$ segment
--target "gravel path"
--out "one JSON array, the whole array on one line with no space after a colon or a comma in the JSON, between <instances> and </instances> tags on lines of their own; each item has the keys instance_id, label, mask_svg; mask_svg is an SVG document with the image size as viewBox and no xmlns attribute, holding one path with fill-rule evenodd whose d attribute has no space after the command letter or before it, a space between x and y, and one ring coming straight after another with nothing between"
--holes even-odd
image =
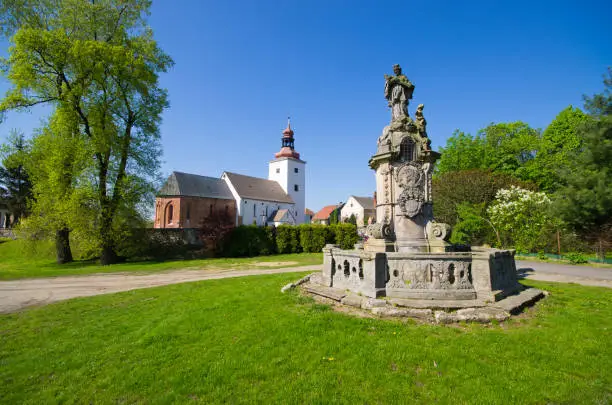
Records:
<instances>
[{"instance_id":1,"label":"gravel path","mask_svg":"<svg viewBox=\"0 0 612 405\"><path fill-rule=\"evenodd\" d=\"M28 279L0 282L0 313L13 312L25 307L37 305L42 305L71 298L98 295L151 287L195 281L236 277L294 272L317 271L321 270L321 265L304 266L275 269L263 269L259 268L239 270L226 269L210 270L179 270L161 273L149 274L140 274L120 273L74 276L67 276L39 279Z\"/></svg>"},{"instance_id":2,"label":"gravel path","mask_svg":"<svg viewBox=\"0 0 612 405\"><path fill-rule=\"evenodd\" d=\"M264 269L258 268L238 270L232 269L180 270L151 274L118 273L76 276L69 276L40 279L28 279L0 282L0 313L13 312L29 306L42 305L71 298L89 296L188 282L213 279L294 272L319 271L322 265L312 265L275 269ZM592 286L598 286L612 288L612 269L598 268L523 261L517 261L517 268L521 277L535 280L559 282L569 282Z\"/></svg>"}]
</instances>

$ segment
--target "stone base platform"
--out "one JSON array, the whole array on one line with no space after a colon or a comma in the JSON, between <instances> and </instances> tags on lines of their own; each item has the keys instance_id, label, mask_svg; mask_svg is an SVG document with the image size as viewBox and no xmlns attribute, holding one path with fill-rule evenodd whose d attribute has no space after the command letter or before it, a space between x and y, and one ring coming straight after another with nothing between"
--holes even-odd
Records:
<instances>
[{"instance_id":1,"label":"stone base platform","mask_svg":"<svg viewBox=\"0 0 612 405\"><path fill-rule=\"evenodd\" d=\"M463 321L487 323L494 320L499 321L507 320L513 315L519 314L525 307L530 306L545 296L543 291L533 288L523 288L511 295L506 296L497 301L469 300L462 299L456 300L422 299L384 298L385 299L367 297L350 291L321 285L318 281L320 274L316 273L302 279L298 282L286 286L283 290L299 287L305 293L314 297L315 299L336 305L352 307L379 317L405 317L433 323L443 324Z\"/></svg>"}]
</instances>

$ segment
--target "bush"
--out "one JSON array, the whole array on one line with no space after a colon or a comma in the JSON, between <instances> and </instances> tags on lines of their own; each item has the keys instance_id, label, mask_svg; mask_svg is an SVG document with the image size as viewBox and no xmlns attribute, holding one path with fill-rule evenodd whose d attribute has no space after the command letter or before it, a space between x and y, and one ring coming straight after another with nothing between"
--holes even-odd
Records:
<instances>
[{"instance_id":1,"label":"bush","mask_svg":"<svg viewBox=\"0 0 612 405\"><path fill-rule=\"evenodd\" d=\"M274 240L270 237L274 234L266 227L259 227L252 224L247 226L238 226L230 231L223 242L222 256L227 257L249 257L261 255L268 255L274 253Z\"/></svg>"},{"instance_id":2,"label":"bush","mask_svg":"<svg viewBox=\"0 0 612 405\"><path fill-rule=\"evenodd\" d=\"M332 243L333 239L332 233L329 227L324 225L314 225L304 224L299 226L300 245L303 252L321 252L326 243Z\"/></svg>"},{"instance_id":3,"label":"bush","mask_svg":"<svg viewBox=\"0 0 612 405\"><path fill-rule=\"evenodd\" d=\"M295 226L289 225L281 225L276 228L276 245L278 253L299 253L301 250L299 235L299 228Z\"/></svg>"},{"instance_id":4,"label":"bush","mask_svg":"<svg viewBox=\"0 0 612 405\"><path fill-rule=\"evenodd\" d=\"M358 242L359 238L357 231L357 227L352 224L337 224L330 227L335 237L335 244L339 245L341 249L353 249L355 244Z\"/></svg>"},{"instance_id":5,"label":"bush","mask_svg":"<svg viewBox=\"0 0 612 405\"><path fill-rule=\"evenodd\" d=\"M568 260L573 264L577 264L588 263L588 260L583 254L575 252L571 252L573 253L568 253L564 255L564 258Z\"/></svg>"}]
</instances>

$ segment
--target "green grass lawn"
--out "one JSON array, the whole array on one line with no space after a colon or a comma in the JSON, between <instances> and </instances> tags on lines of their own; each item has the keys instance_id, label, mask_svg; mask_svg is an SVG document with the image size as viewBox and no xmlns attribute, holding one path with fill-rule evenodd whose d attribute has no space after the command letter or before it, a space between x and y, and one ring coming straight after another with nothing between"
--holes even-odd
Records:
<instances>
[{"instance_id":1,"label":"green grass lawn","mask_svg":"<svg viewBox=\"0 0 612 405\"><path fill-rule=\"evenodd\" d=\"M107 266L101 266L94 261L77 261L63 265L58 265L53 256L52 246L41 243L40 249L34 252L29 250L21 241L5 240L0 242L0 280L91 274L96 273L129 272L154 272L181 269L197 270L202 269L211 269L244 268L255 263L269 263L269 265L257 266L257 268L275 268L306 265L323 264L323 253L288 254L256 257L252 258L230 258L162 261L158 262L130 262ZM289 265L288 261L294 263Z\"/></svg>"},{"instance_id":2,"label":"green grass lawn","mask_svg":"<svg viewBox=\"0 0 612 405\"><path fill-rule=\"evenodd\" d=\"M603 404L612 402L612 289L529 282L525 283L551 291L551 295L519 318L497 325L462 324L454 327L349 317L294 293L280 294L281 286L302 276L295 273L189 283L67 301L0 317L0 404L99 403L267 403L297 404L328 403L367 404L441 403L518 404Z\"/></svg>"}]
</instances>

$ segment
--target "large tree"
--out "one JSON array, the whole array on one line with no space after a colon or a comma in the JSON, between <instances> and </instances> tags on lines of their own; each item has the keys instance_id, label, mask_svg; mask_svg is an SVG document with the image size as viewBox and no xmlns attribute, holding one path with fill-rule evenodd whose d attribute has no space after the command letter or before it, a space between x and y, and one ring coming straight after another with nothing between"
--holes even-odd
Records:
<instances>
[{"instance_id":1,"label":"large tree","mask_svg":"<svg viewBox=\"0 0 612 405\"><path fill-rule=\"evenodd\" d=\"M8 58L4 63L8 78L13 86L0 104L0 111L27 108L40 103L51 103L77 116L79 132L92 152L91 166L94 170L93 185L98 216L96 220L102 264L110 264L117 260L114 232L119 212L136 204L131 197L134 190L142 189L142 180L155 173L159 166L159 127L162 112L168 105L166 91L159 86L158 74L167 70L174 63L157 45L144 19L151 5L150 0L4 0L0 8L3 32L10 35L13 43Z\"/></svg>"},{"instance_id":2,"label":"large tree","mask_svg":"<svg viewBox=\"0 0 612 405\"><path fill-rule=\"evenodd\" d=\"M21 219L28 214L28 205L32 197L32 184L27 171L24 167L28 150L23 133L13 131L9 137L9 141L0 148L2 158L0 168L0 197L8 206L9 211L12 213L14 225L19 223Z\"/></svg>"},{"instance_id":3,"label":"large tree","mask_svg":"<svg viewBox=\"0 0 612 405\"><path fill-rule=\"evenodd\" d=\"M588 122L589 118L586 114L579 109L570 106L560 112L543 133L540 147L534 161L534 169L532 172L532 180L536 183L542 191L553 192L557 189L565 184L565 179L560 174L560 169L572 166L574 152L582 147L583 139L583 135L581 131L582 126Z\"/></svg>"},{"instance_id":4,"label":"large tree","mask_svg":"<svg viewBox=\"0 0 612 405\"><path fill-rule=\"evenodd\" d=\"M476 136L457 131L449 138L445 147L441 149L442 156L436 170L436 175L464 170L479 169L489 169L495 172L505 173L523 180L531 180L533 176L532 171L532 165L540 144L540 132L524 123L517 120L517 122L492 124L478 131Z\"/></svg>"},{"instance_id":5,"label":"large tree","mask_svg":"<svg viewBox=\"0 0 612 405\"><path fill-rule=\"evenodd\" d=\"M604 79L604 91L591 97L585 97L585 108L592 118L580 127L580 131L584 144L570 156L571 166L566 168L561 174L565 177L566 185L556 192L555 205L557 212L573 229L581 234L585 239L594 241L602 254L605 248L609 248L612 243L612 188L610 181L612 177L612 69L608 69L608 75Z\"/></svg>"}]
</instances>

